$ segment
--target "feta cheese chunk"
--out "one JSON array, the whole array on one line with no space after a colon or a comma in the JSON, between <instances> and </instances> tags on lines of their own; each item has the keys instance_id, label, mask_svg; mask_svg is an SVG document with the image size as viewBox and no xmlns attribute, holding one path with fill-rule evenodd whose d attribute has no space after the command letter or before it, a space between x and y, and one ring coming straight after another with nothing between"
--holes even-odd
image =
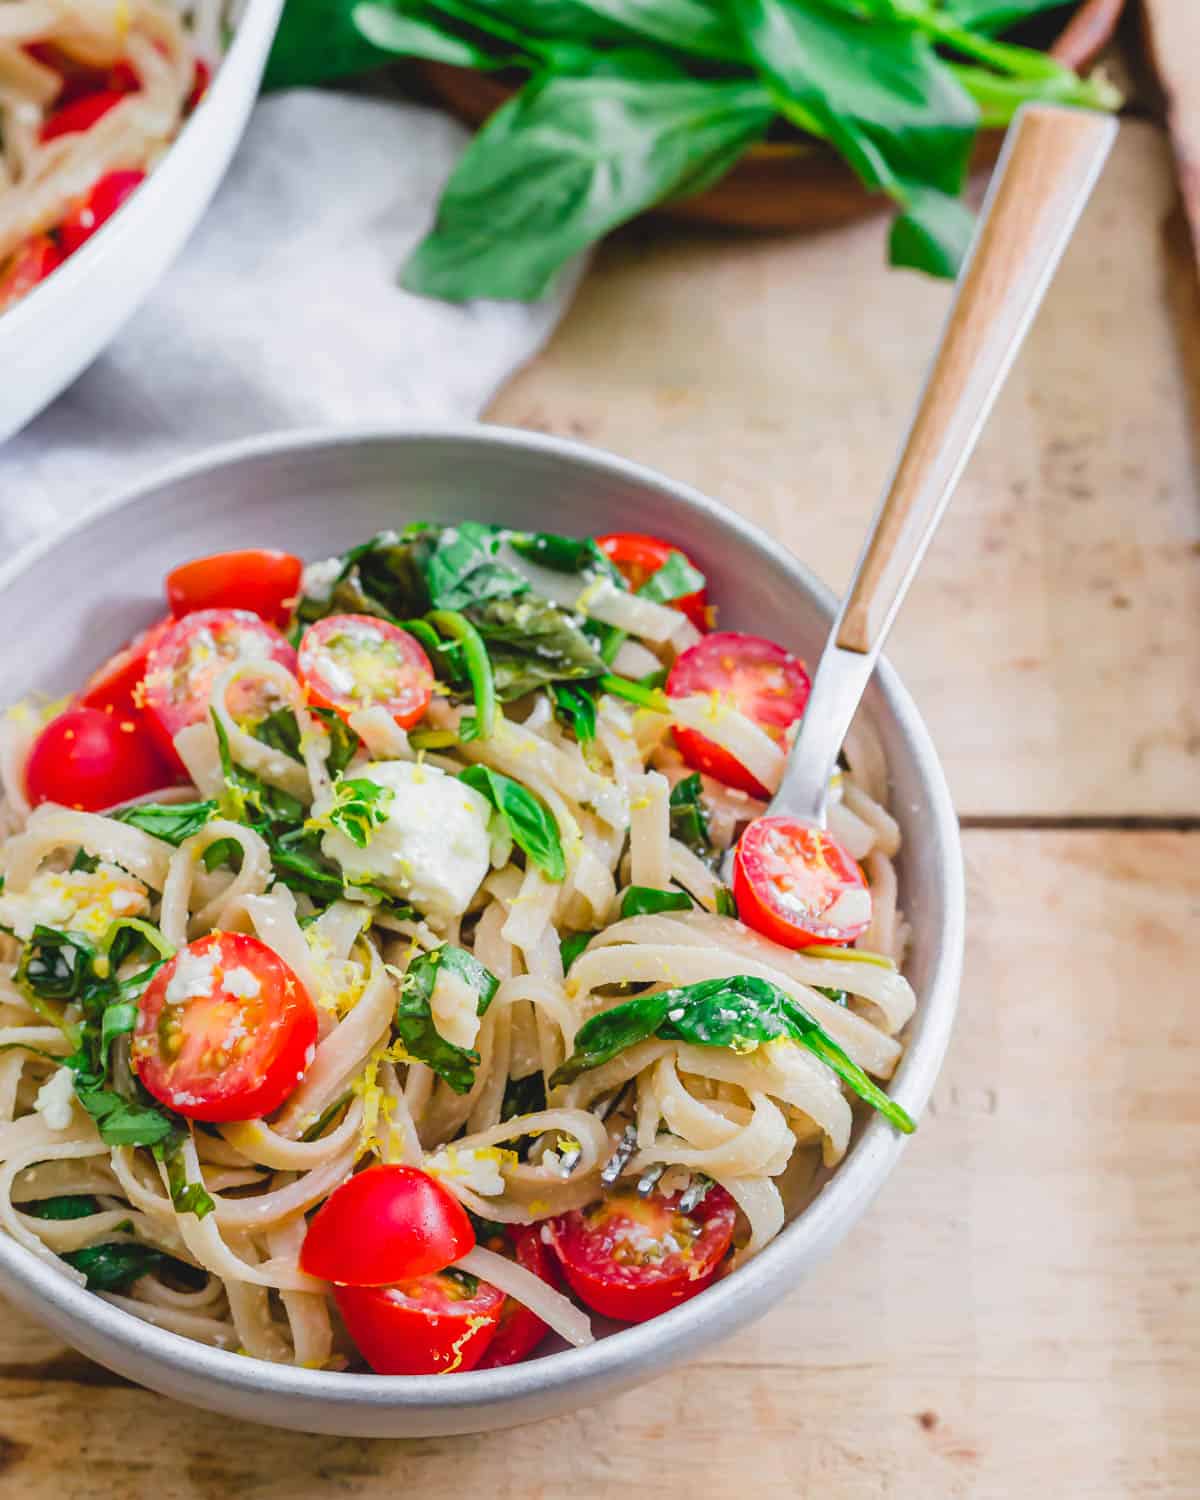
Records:
<instances>
[{"instance_id":1,"label":"feta cheese chunk","mask_svg":"<svg viewBox=\"0 0 1200 1500\"><path fill-rule=\"evenodd\" d=\"M72 1123L72 1109L75 1096L73 1071L61 1066L40 1088L35 1100L34 1107L50 1129L61 1131L68 1129Z\"/></svg>"},{"instance_id":2,"label":"feta cheese chunk","mask_svg":"<svg viewBox=\"0 0 1200 1500\"><path fill-rule=\"evenodd\" d=\"M401 761L382 761L370 763L354 775L391 791L384 822L373 829L366 847L361 848L336 827L323 835L322 852L340 866L350 881L371 882L410 902L430 920L447 920L463 913L490 869L489 804L478 792L436 767Z\"/></svg>"},{"instance_id":3,"label":"feta cheese chunk","mask_svg":"<svg viewBox=\"0 0 1200 1500\"><path fill-rule=\"evenodd\" d=\"M516 1153L505 1148L491 1147L460 1148L451 1143L426 1158L422 1164L423 1170L449 1183L456 1183L481 1196L498 1196L506 1190L506 1182L503 1173L504 1166L517 1163Z\"/></svg>"},{"instance_id":4,"label":"feta cheese chunk","mask_svg":"<svg viewBox=\"0 0 1200 1500\"><path fill-rule=\"evenodd\" d=\"M42 872L33 878L25 890L0 893L0 926L27 942L37 925L78 932L97 939L102 938L116 917L144 917L149 909L146 887L138 880L113 864L99 863L95 871Z\"/></svg>"}]
</instances>

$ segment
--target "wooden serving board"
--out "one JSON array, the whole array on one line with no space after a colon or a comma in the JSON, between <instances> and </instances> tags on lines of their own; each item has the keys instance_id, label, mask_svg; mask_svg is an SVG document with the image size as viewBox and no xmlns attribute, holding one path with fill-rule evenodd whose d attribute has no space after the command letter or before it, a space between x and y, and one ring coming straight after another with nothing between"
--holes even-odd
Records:
<instances>
[{"instance_id":1,"label":"wooden serving board","mask_svg":"<svg viewBox=\"0 0 1200 1500\"><path fill-rule=\"evenodd\" d=\"M5 1500L322 1500L333 1495L375 1500L608 1500L627 1496L850 1500L1196 1500L1200 1493L1200 1286L1198 1280L1200 869L1200 491L1195 460L1196 289L1186 238L1162 232L1176 205L1167 138L1154 125L1126 125L1113 160L902 620L893 652L940 744L967 829L969 940L961 1019L932 1107L885 1192L841 1249L762 1322L683 1369L614 1401L508 1434L415 1442L339 1441L272 1432L179 1407L108 1376L10 1315L0 1322L0 1496ZM840 587L889 464L948 295L942 287L886 270L880 223L824 236L748 240L639 227L604 249L552 344L495 401L492 418L575 435L641 458L705 488L761 523Z\"/></svg>"}]
</instances>

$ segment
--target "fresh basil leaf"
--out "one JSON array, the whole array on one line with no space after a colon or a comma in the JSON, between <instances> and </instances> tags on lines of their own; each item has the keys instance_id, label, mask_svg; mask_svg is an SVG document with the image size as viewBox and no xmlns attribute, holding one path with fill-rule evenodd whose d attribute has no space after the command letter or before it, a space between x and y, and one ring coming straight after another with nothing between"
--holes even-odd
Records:
<instances>
[{"instance_id":1,"label":"fresh basil leaf","mask_svg":"<svg viewBox=\"0 0 1200 1500\"><path fill-rule=\"evenodd\" d=\"M482 297L529 301L548 293L566 262L601 236L662 199L698 193L718 179L765 130L774 108L768 91L757 82L548 76L530 83L490 118L460 159L440 202L436 224L408 261L401 280L408 290L457 302Z\"/></svg>"},{"instance_id":2,"label":"fresh basil leaf","mask_svg":"<svg viewBox=\"0 0 1200 1500\"><path fill-rule=\"evenodd\" d=\"M62 1195L55 1197L16 1204L19 1212L45 1220L73 1220L94 1215L101 1211L99 1201L90 1195Z\"/></svg>"},{"instance_id":3,"label":"fresh basil leaf","mask_svg":"<svg viewBox=\"0 0 1200 1500\"><path fill-rule=\"evenodd\" d=\"M364 72L392 60L391 55L371 44L357 28L352 18L353 7L344 0L286 0L264 74L263 89L275 89L326 82Z\"/></svg>"},{"instance_id":4,"label":"fresh basil leaf","mask_svg":"<svg viewBox=\"0 0 1200 1500\"><path fill-rule=\"evenodd\" d=\"M60 930L37 924L24 948L14 976L18 988L31 999L71 1001L80 999L87 987L95 982L94 962L97 955L96 946L81 933Z\"/></svg>"},{"instance_id":5,"label":"fresh basil leaf","mask_svg":"<svg viewBox=\"0 0 1200 1500\"><path fill-rule=\"evenodd\" d=\"M353 759L360 749L360 741L357 735L334 710L309 706L308 712L322 723L330 740L330 751L325 761L331 775L339 776Z\"/></svg>"},{"instance_id":6,"label":"fresh basil leaf","mask_svg":"<svg viewBox=\"0 0 1200 1500\"><path fill-rule=\"evenodd\" d=\"M399 532L384 531L342 554L340 572L331 586L316 593L303 595L296 606L297 621L304 626L332 614L353 613L373 614L396 622L424 615L433 606L424 572L440 534L439 529L420 522Z\"/></svg>"},{"instance_id":7,"label":"fresh basil leaf","mask_svg":"<svg viewBox=\"0 0 1200 1500\"><path fill-rule=\"evenodd\" d=\"M155 1156L166 1165L171 1202L178 1213L192 1213L200 1220L215 1209L215 1202L201 1183L189 1181L183 1154L183 1148L186 1138L183 1132L178 1130L155 1145Z\"/></svg>"},{"instance_id":8,"label":"fresh basil leaf","mask_svg":"<svg viewBox=\"0 0 1200 1500\"><path fill-rule=\"evenodd\" d=\"M484 796L501 816L513 840L552 882L563 881L566 873L566 864L558 828L550 811L539 797L508 776L481 765L472 765L460 774L460 780Z\"/></svg>"},{"instance_id":9,"label":"fresh basil leaf","mask_svg":"<svg viewBox=\"0 0 1200 1500\"><path fill-rule=\"evenodd\" d=\"M575 960L585 950L592 938L597 934L593 931L582 931L567 935L560 940L560 952L564 973L568 971Z\"/></svg>"},{"instance_id":10,"label":"fresh basil leaf","mask_svg":"<svg viewBox=\"0 0 1200 1500\"><path fill-rule=\"evenodd\" d=\"M848 1007L848 996L846 991L822 986L813 986L816 990L827 998L833 1003L844 1007Z\"/></svg>"},{"instance_id":11,"label":"fresh basil leaf","mask_svg":"<svg viewBox=\"0 0 1200 1500\"><path fill-rule=\"evenodd\" d=\"M102 1066L107 1066L109 1051L112 1043L118 1036L131 1034L136 1027L139 1013L137 1005L131 1002L124 1002L108 1005L102 1013L100 1039L100 1057Z\"/></svg>"},{"instance_id":12,"label":"fresh basil leaf","mask_svg":"<svg viewBox=\"0 0 1200 1500\"><path fill-rule=\"evenodd\" d=\"M253 725L247 727L254 738L296 761L303 763L300 727L294 710L289 705L284 704Z\"/></svg>"},{"instance_id":13,"label":"fresh basil leaf","mask_svg":"<svg viewBox=\"0 0 1200 1500\"><path fill-rule=\"evenodd\" d=\"M340 779L333 787L333 801L324 812L308 821L307 827L337 829L359 848L367 848L376 830L386 823L390 805L394 798L394 789L365 778Z\"/></svg>"},{"instance_id":14,"label":"fresh basil leaf","mask_svg":"<svg viewBox=\"0 0 1200 1500\"><path fill-rule=\"evenodd\" d=\"M974 229L974 218L969 208L958 199L933 189L910 187L906 191L905 211L893 221L889 239L889 254L892 265L914 269L945 278L954 278L964 261Z\"/></svg>"},{"instance_id":15,"label":"fresh basil leaf","mask_svg":"<svg viewBox=\"0 0 1200 1500\"><path fill-rule=\"evenodd\" d=\"M415 8L408 4L403 10L396 4L361 3L350 7L353 24L368 44L381 52L422 59L480 71L520 64L520 56L507 51L498 53L470 38L451 32L440 17L428 15L406 13Z\"/></svg>"},{"instance_id":16,"label":"fresh basil leaf","mask_svg":"<svg viewBox=\"0 0 1200 1500\"><path fill-rule=\"evenodd\" d=\"M62 1259L86 1276L87 1289L98 1292L118 1293L127 1290L134 1281L156 1269L171 1259L163 1252L145 1244L116 1242L89 1246L78 1250L63 1253Z\"/></svg>"},{"instance_id":17,"label":"fresh basil leaf","mask_svg":"<svg viewBox=\"0 0 1200 1500\"><path fill-rule=\"evenodd\" d=\"M81 847L75 853L70 868L71 873L92 873L98 868L100 861L97 857L90 854ZM0 878L0 890L4 883Z\"/></svg>"},{"instance_id":18,"label":"fresh basil leaf","mask_svg":"<svg viewBox=\"0 0 1200 1500\"><path fill-rule=\"evenodd\" d=\"M706 578L688 560L682 553L672 550L667 559L646 581L638 591L639 597L666 604L700 591L706 587Z\"/></svg>"},{"instance_id":19,"label":"fresh basil leaf","mask_svg":"<svg viewBox=\"0 0 1200 1500\"><path fill-rule=\"evenodd\" d=\"M732 889L725 885L719 885L716 892L716 914L736 918L738 914L737 905Z\"/></svg>"},{"instance_id":20,"label":"fresh basil leaf","mask_svg":"<svg viewBox=\"0 0 1200 1500\"><path fill-rule=\"evenodd\" d=\"M1068 0L945 0L945 12L965 26L986 34L998 33L1018 23L1050 10L1063 9Z\"/></svg>"},{"instance_id":21,"label":"fresh basil leaf","mask_svg":"<svg viewBox=\"0 0 1200 1500\"><path fill-rule=\"evenodd\" d=\"M710 861L715 853L709 836L707 812L703 801L701 776L698 772L693 772L676 783L671 792L669 801L670 836L683 844L703 860Z\"/></svg>"},{"instance_id":22,"label":"fresh basil leaf","mask_svg":"<svg viewBox=\"0 0 1200 1500\"><path fill-rule=\"evenodd\" d=\"M555 715L564 726L573 732L579 744L584 745L595 739L597 710L594 697L587 687L570 683L553 683L548 687Z\"/></svg>"},{"instance_id":23,"label":"fresh basil leaf","mask_svg":"<svg viewBox=\"0 0 1200 1500\"><path fill-rule=\"evenodd\" d=\"M477 1015L484 1015L498 987L499 980L472 955L461 948L447 944L414 958L401 978L393 1029L409 1056L428 1065L459 1094L469 1093L481 1058L476 1050L459 1047L445 1040L437 1030L432 1013L432 1002L439 974L443 970L458 975L477 996Z\"/></svg>"},{"instance_id":24,"label":"fresh basil leaf","mask_svg":"<svg viewBox=\"0 0 1200 1500\"><path fill-rule=\"evenodd\" d=\"M762 1043L786 1037L818 1055L856 1094L906 1134L915 1129L912 1119L879 1088L797 1001L767 980L745 975L714 979L634 998L587 1020L576 1035L574 1054L551 1076L552 1087L568 1082L650 1036L702 1046L724 1047L737 1052L751 1051Z\"/></svg>"},{"instance_id":25,"label":"fresh basil leaf","mask_svg":"<svg viewBox=\"0 0 1200 1500\"><path fill-rule=\"evenodd\" d=\"M217 840L205 848L202 858L206 871L211 872L226 865L240 869L242 847L238 840L229 837Z\"/></svg>"},{"instance_id":26,"label":"fresh basil leaf","mask_svg":"<svg viewBox=\"0 0 1200 1500\"><path fill-rule=\"evenodd\" d=\"M554 571L577 575L584 579L605 577L624 592L627 586L623 576L592 537L579 538L546 532L511 533L508 540L513 550L530 561Z\"/></svg>"},{"instance_id":27,"label":"fresh basil leaf","mask_svg":"<svg viewBox=\"0 0 1200 1500\"><path fill-rule=\"evenodd\" d=\"M217 738L220 761L226 791L219 803L219 810L233 820L257 826L254 814L271 821L295 824L304 821L305 809L299 800L278 788L269 785L256 775L233 761L225 728L215 711L211 716Z\"/></svg>"},{"instance_id":28,"label":"fresh basil leaf","mask_svg":"<svg viewBox=\"0 0 1200 1500\"><path fill-rule=\"evenodd\" d=\"M537 1070L519 1079L509 1078L506 1084L499 1117L504 1121L545 1110L547 1104L544 1075Z\"/></svg>"},{"instance_id":29,"label":"fresh basil leaf","mask_svg":"<svg viewBox=\"0 0 1200 1500\"><path fill-rule=\"evenodd\" d=\"M139 804L125 808L110 815L116 820L143 831L176 847L202 829L207 822L218 813L215 799L173 804Z\"/></svg>"},{"instance_id":30,"label":"fresh basil leaf","mask_svg":"<svg viewBox=\"0 0 1200 1500\"><path fill-rule=\"evenodd\" d=\"M620 905L620 915L622 919L642 915L693 909L694 904L690 896L682 890L664 889L643 886L631 885L623 893Z\"/></svg>"},{"instance_id":31,"label":"fresh basil leaf","mask_svg":"<svg viewBox=\"0 0 1200 1500\"><path fill-rule=\"evenodd\" d=\"M128 1099L106 1085L101 1075L91 1072L80 1058L64 1059L64 1065L74 1066L76 1096L83 1107L93 1117L102 1140L110 1146L155 1146L169 1139L176 1130L174 1120L153 1103L143 1102L140 1098Z\"/></svg>"}]
</instances>

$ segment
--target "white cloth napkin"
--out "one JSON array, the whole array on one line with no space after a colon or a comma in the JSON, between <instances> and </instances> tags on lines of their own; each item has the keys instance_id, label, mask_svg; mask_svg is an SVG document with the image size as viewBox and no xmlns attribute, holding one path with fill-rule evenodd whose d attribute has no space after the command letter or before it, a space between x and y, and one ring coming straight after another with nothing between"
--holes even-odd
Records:
<instances>
[{"instance_id":1,"label":"white cloth napkin","mask_svg":"<svg viewBox=\"0 0 1200 1500\"><path fill-rule=\"evenodd\" d=\"M408 295L397 284L402 261L433 219L439 191L468 137L447 115L411 103L298 89L260 101L232 167L199 229L167 276L105 353L56 402L0 450L0 553L9 551L170 461L217 442L268 430L325 423L469 419L477 415L508 374L537 350L558 319L574 277L552 298L533 306L488 302L456 306Z\"/></svg>"}]
</instances>

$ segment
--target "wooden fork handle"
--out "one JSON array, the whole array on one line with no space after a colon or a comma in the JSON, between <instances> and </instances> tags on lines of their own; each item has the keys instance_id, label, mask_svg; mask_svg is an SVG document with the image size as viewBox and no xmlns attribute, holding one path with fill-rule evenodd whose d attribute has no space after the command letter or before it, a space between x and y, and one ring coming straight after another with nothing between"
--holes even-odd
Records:
<instances>
[{"instance_id":1,"label":"wooden fork handle","mask_svg":"<svg viewBox=\"0 0 1200 1500\"><path fill-rule=\"evenodd\" d=\"M998 391L1021 344L1115 137L1116 123L1110 116L1050 106L1024 106L1013 124L982 213L981 221L912 425L845 601L836 644L854 652L869 653L882 642L977 440Z\"/></svg>"}]
</instances>

